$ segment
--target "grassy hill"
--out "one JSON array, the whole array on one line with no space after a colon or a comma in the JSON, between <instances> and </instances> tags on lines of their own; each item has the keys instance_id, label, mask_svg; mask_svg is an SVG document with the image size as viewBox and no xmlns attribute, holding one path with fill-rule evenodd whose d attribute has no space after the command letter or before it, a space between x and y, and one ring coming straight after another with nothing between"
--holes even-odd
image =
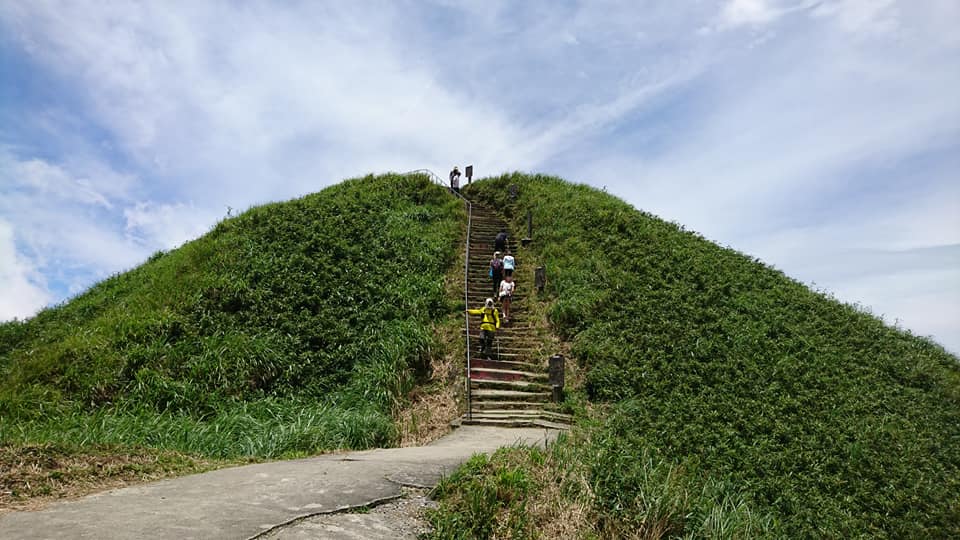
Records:
<instances>
[{"instance_id":1,"label":"grassy hill","mask_svg":"<svg viewBox=\"0 0 960 540\"><path fill-rule=\"evenodd\" d=\"M156 254L141 266L105 280L79 296L26 321L0 324L0 446L8 457L22 447L36 454L36 444L62 452L123 454L133 448L170 450L213 459L284 456L339 447L357 448L393 444L398 434L391 414L436 353L432 324L454 310L444 293L443 276L459 255L464 219L462 205L426 178L389 175L350 180L297 200L261 206L220 222L207 234L172 251Z\"/></svg>"},{"instance_id":2,"label":"grassy hill","mask_svg":"<svg viewBox=\"0 0 960 540\"><path fill-rule=\"evenodd\" d=\"M516 174L475 182L467 194L502 210L520 232L527 211L533 211L535 242L521 254L522 264L547 266L548 292L531 296L531 311L544 310L571 353L573 380L581 383L566 403L580 421L569 437L545 451L513 449L473 460L437 488L443 505L434 516L438 537L699 537L960 537L960 370L956 359L936 345L808 288L762 263L635 209L599 191L552 178ZM444 275L458 257L464 217L459 203L424 177L387 176L351 180L298 200L258 207L219 223L209 234L112 278L26 322L0 323L0 504L31 484L36 467L83 462L69 472L75 477L166 474L207 468L225 460L290 456L332 448L387 445L397 442L396 409L442 347L432 329L461 310L460 300L444 293ZM43 482L71 482L60 468ZM520 186L517 201L506 199L510 183Z\"/></svg>"},{"instance_id":3,"label":"grassy hill","mask_svg":"<svg viewBox=\"0 0 960 540\"><path fill-rule=\"evenodd\" d=\"M456 537L456 531L471 530L479 536L538 537L826 537L955 538L960 536L960 370L958 360L935 343L887 325L874 316L808 288L763 263L638 210L598 190L552 178L515 174L473 183L467 195L503 210L521 232L527 210L533 212L534 240L525 261L547 266L548 294L542 299L554 330L567 340L583 378L582 391L569 401L580 413L581 428L547 452L506 450L489 459L478 457L438 488L443 507L434 517L438 537ZM507 198L509 184L520 186L516 202Z\"/></svg>"}]
</instances>

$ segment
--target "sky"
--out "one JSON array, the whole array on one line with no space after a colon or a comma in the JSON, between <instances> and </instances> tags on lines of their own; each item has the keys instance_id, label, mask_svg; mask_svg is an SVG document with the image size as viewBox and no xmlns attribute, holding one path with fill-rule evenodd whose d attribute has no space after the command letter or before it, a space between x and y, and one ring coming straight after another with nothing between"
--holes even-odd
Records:
<instances>
[{"instance_id":1,"label":"sky","mask_svg":"<svg viewBox=\"0 0 960 540\"><path fill-rule=\"evenodd\" d=\"M454 165L474 165L477 177L513 171L544 172L604 189L636 206L773 265L796 279L960 353L960 31L960 3L953 0L866 0L462 1L192 1L98 2L7 0L0 2L0 320L28 318L46 306L63 302L98 281L206 232L220 219L256 204L292 198L364 174L430 168L442 176Z\"/></svg>"}]
</instances>

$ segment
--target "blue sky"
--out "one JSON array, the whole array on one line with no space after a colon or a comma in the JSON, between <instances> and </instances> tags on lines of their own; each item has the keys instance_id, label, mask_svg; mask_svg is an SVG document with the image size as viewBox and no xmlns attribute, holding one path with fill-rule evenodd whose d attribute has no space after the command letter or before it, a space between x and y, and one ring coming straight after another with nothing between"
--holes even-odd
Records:
<instances>
[{"instance_id":1,"label":"blue sky","mask_svg":"<svg viewBox=\"0 0 960 540\"><path fill-rule=\"evenodd\" d=\"M801 280L960 352L960 97L960 4L953 0L745 0L635 1L205 2L88 3L15 0L0 3L0 319L23 318L77 293L103 277L135 266L158 249L168 249L203 233L230 209L294 197L356 175L427 167L442 174L454 164L473 164L480 176L516 170L552 173L606 189L633 204L770 263Z\"/></svg>"}]
</instances>

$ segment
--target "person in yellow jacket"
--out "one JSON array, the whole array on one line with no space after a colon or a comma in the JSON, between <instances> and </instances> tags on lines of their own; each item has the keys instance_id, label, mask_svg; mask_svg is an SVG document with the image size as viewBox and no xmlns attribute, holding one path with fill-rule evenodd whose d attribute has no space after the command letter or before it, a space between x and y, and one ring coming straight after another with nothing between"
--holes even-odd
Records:
<instances>
[{"instance_id":1,"label":"person in yellow jacket","mask_svg":"<svg viewBox=\"0 0 960 540\"><path fill-rule=\"evenodd\" d=\"M500 321L499 312L495 307L493 298L487 298L483 308L465 310L468 314L481 315L482 319L480 327L481 331L481 353L489 358L492 357L492 350L493 340L496 332L500 327Z\"/></svg>"}]
</instances>

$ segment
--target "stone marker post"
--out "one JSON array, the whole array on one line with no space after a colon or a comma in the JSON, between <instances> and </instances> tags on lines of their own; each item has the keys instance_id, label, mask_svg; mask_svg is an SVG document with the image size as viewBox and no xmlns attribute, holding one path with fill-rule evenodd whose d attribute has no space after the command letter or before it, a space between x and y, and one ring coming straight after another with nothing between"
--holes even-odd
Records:
<instances>
[{"instance_id":1,"label":"stone marker post","mask_svg":"<svg viewBox=\"0 0 960 540\"><path fill-rule=\"evenodd\" d=\"M546 277L545 272L545 266L538 266L535 270L535 287L539 293L543 293L545 286Z\"/></svg>"},{"instance_id":2,"label":"stone marker post","mask_svg":"<svg viewBox=\"0 0 960 540\"><path fill-rule=\"evenodd\" d=\"M557 354L550 357L548 370L549 378L549 382L552 388L552 401L557 404L563 400L564 372L564 355Z\"/></svg>"}]
</instances>

